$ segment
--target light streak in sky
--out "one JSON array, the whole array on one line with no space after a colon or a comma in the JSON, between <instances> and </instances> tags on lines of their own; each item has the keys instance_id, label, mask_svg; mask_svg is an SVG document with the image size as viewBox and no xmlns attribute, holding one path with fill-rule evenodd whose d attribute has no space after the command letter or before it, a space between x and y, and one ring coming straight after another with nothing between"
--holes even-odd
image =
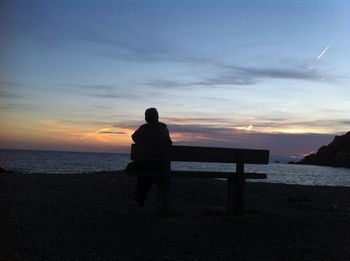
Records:
<instances>
[{"instance_id":1,"label":"light streak in sky","mask_svg":"<svg viewBox=\"0 0 350 261\"><path fill-rule=\"evenodd\" d=\"M316 58L316 59L307 66L305 70L306 72L309 71L314 70L318 62L324 55L331 46L332 46L333 42L333 41L329 43ZM321 80L322 81L325 79Z\"/></svg>"},{"instance_id":2,"label":"light streak in sky","mask_svg":"<svg viewBox=\"0 0 350 261\"><path fill-rule=\"evenodd\" d=\"M281 112L285 112L293 105L299 100L297 99L294 100L287 106L281 110Z\"/></svg>"},{"instance_id":3,"label":"light streak in sky","mask_svg":"<svg viewBox=\"0 0 350 261\"><path fill-rule=\"evenodd\" d=\"M326 46L326 47L320 54L320 55L315 59L320 60L329 48L331 47L332 43L331 43Z\"/></svg>"}]
</instances>

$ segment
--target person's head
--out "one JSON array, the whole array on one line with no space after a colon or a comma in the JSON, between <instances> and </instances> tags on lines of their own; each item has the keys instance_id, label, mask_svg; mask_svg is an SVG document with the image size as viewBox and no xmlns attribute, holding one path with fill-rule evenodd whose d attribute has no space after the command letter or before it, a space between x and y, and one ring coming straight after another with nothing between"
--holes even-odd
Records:
<instances>
[{"instance_id":1,"label":"person's head","mask_svg":"<svg viewBox=\"0 0 350 261\"><path fill-rule=\"evenodd\" d=\"M158 122L159 118L158 112L156 108L148 108L145 112L145 121L148 123L153 123Z\"/></svg>"}]
</instances>

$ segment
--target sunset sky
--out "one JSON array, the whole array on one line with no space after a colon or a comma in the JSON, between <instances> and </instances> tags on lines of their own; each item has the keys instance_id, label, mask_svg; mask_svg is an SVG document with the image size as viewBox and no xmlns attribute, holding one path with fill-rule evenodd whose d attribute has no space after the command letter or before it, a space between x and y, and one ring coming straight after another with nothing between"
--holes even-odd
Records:
<instances>
[{"instance_id":1,"label":"sunset sky","mask_svg":"<svg viewBox=\"0 0 350 261\"><path fill-rule=\"evenodd\" d=\"M0 148L88 151L128 151L133 131L143 122L144 110L149 107L158 107L161 120L167 124L175 144L268 149L274 154L289 157L300 157L331 141L333 136L350 131L350 1L299 0L223 1L198 0L126 1L29 1L6 0L0 2Z\"/></svg>"}]
</instances>

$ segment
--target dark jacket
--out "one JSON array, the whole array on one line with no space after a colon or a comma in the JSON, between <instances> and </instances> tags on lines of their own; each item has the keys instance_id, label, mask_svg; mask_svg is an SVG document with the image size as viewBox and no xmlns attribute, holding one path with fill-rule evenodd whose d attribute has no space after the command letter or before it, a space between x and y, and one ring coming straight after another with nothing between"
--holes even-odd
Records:
<instances>
[{"instance_id":1,"label":"dark jacket","mask_svg":"<svg viewBox=\"0 0 350 261\"><path fill-rule=\"evenodd\" d=\"M137 144L145 144L156 145L158 144L171 145L172 143L167 126L167 125L161 122L156 122L154 123L148 123L144 124L137 129L132 136L133 141Z\"/></svg>"}]
</instances>

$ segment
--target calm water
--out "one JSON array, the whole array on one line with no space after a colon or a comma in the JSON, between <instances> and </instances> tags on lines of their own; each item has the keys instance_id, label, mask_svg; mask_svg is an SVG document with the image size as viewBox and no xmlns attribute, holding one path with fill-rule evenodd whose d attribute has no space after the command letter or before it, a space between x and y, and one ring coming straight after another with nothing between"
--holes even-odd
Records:
<instances>
[{"instance_id":1,"label":"calm water","mask_svg":"<svg viewBox=\"0 0 350 261\"><path fill-rule=\"evenodd\" d=\"M129 154L101 153L62 152L35 151L15 150L0 150L0 166L5 169L25 173L84 173L89 172L123 170L129 161ZM270 164L268 165L246 165L246 171L267 173L268 178L263 182L307 185L350 186L350 169L315 166L279 164ZM231 164L212 164L175 162L171 165L173 169L190 170L190 169L210 171L210 170L223 171L231 171L235 166Z\"/></svg>"}]
</instances>

